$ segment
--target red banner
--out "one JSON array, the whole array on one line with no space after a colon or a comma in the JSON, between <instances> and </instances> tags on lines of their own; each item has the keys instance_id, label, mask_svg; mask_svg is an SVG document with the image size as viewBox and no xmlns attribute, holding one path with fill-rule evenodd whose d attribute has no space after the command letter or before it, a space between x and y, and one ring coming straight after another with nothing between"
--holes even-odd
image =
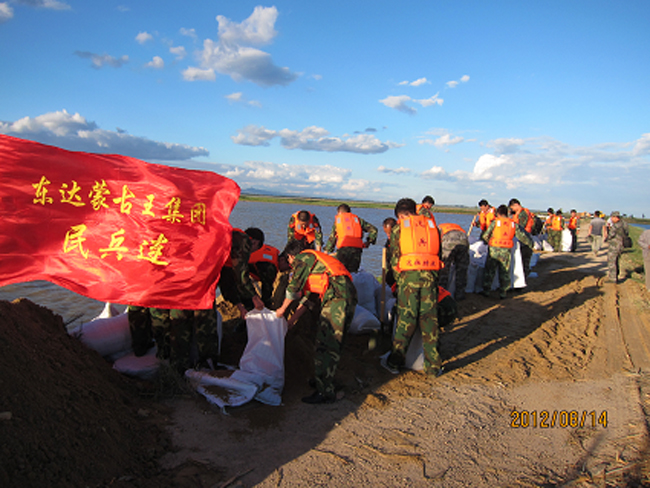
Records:
<instances>
[{"instance_id":1,"label":"red banner","mask_svg":"<svg viewBox=\"0 0 650 488\"><path fill-rule=\"evenodd\" d=\"M223 265L229 255L231 240L230 214L238 199L241 190L234 181L212 172L182 169L153 164L123 156L73 152L0 134L0 285L41 279L53 282L75 292L101 301L161 308L204 309L213 307L216 285Z\"/></svg>"}]
</instances>

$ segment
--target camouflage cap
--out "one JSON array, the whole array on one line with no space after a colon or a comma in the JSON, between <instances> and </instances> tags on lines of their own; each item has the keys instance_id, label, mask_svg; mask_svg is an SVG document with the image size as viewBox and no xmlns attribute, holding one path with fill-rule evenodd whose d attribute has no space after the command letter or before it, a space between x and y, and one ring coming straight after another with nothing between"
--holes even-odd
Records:
<instances>
[{"instance_id":1,"label":"camouflage cap","mask_svg":"<svg viewBox=\"0 0 650 488\"><path fill-rule=\"evenodd\" d=\"M610 218L611 217L619 217L619 219L621 215L619 211L615 211L611 212Z\"/></svg>"}]
</instances>

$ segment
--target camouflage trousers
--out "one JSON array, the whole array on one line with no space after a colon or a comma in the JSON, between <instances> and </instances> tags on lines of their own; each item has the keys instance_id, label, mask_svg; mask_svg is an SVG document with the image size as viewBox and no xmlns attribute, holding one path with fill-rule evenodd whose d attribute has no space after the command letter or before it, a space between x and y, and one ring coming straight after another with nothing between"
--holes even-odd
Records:
<instances>
[{"instance_id":1,"label":"camouflage trousers","mask_svg":"<svg viewBox=\"0 0 650 488\"><path fill-rule=\"evenodd\" d=\"M561 245L562 243L562 232L555 230L547 230L547 239L549 243L553 248L555 252L560 252L562 249Z\"/></svg>"},{"instance_id":2,"label":"camouflage trousers","mask_svg":"<svg viewBox=\"0 0 650 488\"><path fill-rule=\"evenodd\" d=\"M353 319L357 302L356 290L352 282L346 277L336 277L332 280L345 280L346 293L327 294L331 297L325 297L322 304L316 340L314 362L314 372L317 391L326 397L331 398L335 396L334 378L340 359L346 334Z\"/></svg>"},{"instance_id":3,"label":"camouflage trousers","mask_svg":"<svg viewBox=\"0 0 650 488\"><path fill-rule=\"evenodd\" d=\"M490 292L495 275L498 270L500 290L504 294L510 287L511 283L510 275L511 253L511 249L507 248L489 247L489 251L486 262L484 273L483 286L483 290Z\"/></svg>"},{"instance_id":4,"label":"camouflage trousers","mask_svg":"<svg viewBox=\"0 0 650 488\"><path fill-rule=\"evenodd\" d=\"M470 261L468 245L458 244L451 249L446 249L443 242L443 247L442 258L444 266L439 273L439 285L446 289L449 282L449 273L452 265L455 266L455 284L456 295L460 291L464 292L467 286L467 275Z\"/></svg>"},{"instance_id":5,"label":"camouflage trousers","mask_svg":"<svg viewBox=\"0 0 650 488\"><path fill-rule=\"evenodd\" d=\"M137 357L143 356L154 344L152 330L151 317L148 307L144 307L129 305L127 309L129 326L131 336L132 346L134 353Z\"/></svg>"},{"instance_id":6,"label":"camouflage trousers","mask_svg":"<svg viewBox=\"0 0 650 488\"><path fill-rule=\"evenodd\" d=\"M215 309L199 310L187 310L150 308L152 334L158 348L157 356L161 359L167 359L174 368L181 372L196 365L196 361L201 362L211 359L216 362L218 358L218 344L217 317ZM195 344L197 351L192 351Z\"/></svg>"},{"instance_id":7,"label":"camouflage trousers","mask_svg":"<svg viewBox=\"0 0 650 488\"><path fill-rule=\"evenodd\" d=\"M358 271L360 266L362 254L362 248L347 247L343 247L338 250L336 254L336 258L343 264L350 273L354 273Z\"/></svg>"},{"instance_id":8,"label":"camouflage trousers","mask_svg":"<svg viewBox=\"0 0 650 488\"><path fill-rule=\"evenodd\" d=\"M430 375L437 375L441 365L441 361L438 351L438 338L439 334L437 302L438 288L438 276L436 271L406 271L400 273L398 279L397 304L397 320L389 362L394 363L398 366L403 366L405 356L414 333L419 325L422 334L424 357L424 373Z\"/></svg>"},{"instance_id":9,"label":"camouflage trousers","mask_svg":"<svg viewBox=\"0 0 650 488\"><path fill-rule=\"evenodd\" d=\"M622 252L622 248L615 246L611 241L608 248L607 257L608 272L607 274L608 280L612 281L617 282L620 271L619 263Z\"/></svg>"}]
</instances>

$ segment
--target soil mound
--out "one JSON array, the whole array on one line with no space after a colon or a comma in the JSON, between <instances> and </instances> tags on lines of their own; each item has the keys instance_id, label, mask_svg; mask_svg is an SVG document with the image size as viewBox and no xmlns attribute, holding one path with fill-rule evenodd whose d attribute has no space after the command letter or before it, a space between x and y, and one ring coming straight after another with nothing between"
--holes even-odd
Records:
<instances>
[{"instance_id":1,"label":"soil mound","mask_svg":"<svg viewBox=\"0 0 650 488\"><path fill-rule=\"evenodd\" d=\"M103 358L66 333L62 318L24 298L11 303L0 300L0 432L0 487L19 487L96 486L113 481L132 479L157 470L157 460L165 443L162 432L151 421L152 412L139 401L138 386L116 373Z\"/></svg>"}]
</instances>

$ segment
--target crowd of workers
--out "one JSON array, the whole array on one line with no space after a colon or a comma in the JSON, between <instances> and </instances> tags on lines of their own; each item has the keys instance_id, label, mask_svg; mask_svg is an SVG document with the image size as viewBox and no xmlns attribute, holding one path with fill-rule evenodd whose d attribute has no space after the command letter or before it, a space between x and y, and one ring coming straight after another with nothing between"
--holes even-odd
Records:
<instances>
[{"instance_id":1,"label":"crowd of workers","mask_svg":"<svg viewBox=\"0 0 650 488\"><path fill-rule=\"evenodd\" d=\"M422 334L425 375L436 376L442 372L438 346L439 323L438 306L441 294L448 296L449 270L455 270L454 300L464 300L470 255L469 234L476 225L488 249L481 294L489 298L495 276L499 276L499 297L505 299L510 288L510 269L513 246L519 241L525 276L529 275L534 248L533 236L543 233L555 252L562 249L562 233L566 227L571 233L570 251L576 251L579 217L574 209L565 222L561 211L549 208L546 222L542 221L516 199L495 208L484 199L479 202L479 211L467 231L455 223L437 223L433 213L434 199L427 195L419 205L411 198L399 199L394 208L395 218L386 218L382 224L387 237L385 246L388 266L386 280L396 299L396 315L390 352L383 357L380 365L396 375L405 367L406 351L418 327ZM324 243L322 227L316 215L304 209L290 216L287 228L287 245L282 251L265 243L264 233L260 228L233 229L230 257L222 268L218 286L224 300L235 306L243 318L250 309L275 309L276 317L286 317L290 329L307 310L317 310L319 314L314 359L314 392L302 400L307 403L318 404L335 402L334 376L342 353L344 340L354 316L358 299L352 275L359 270L363 249L377 242L378 228L354 214L348 204L340 204L328 240ZM128 310L135 354L143 354L154 342L158 347L158 356L167 360L180 371L193 367L214 367L217 359L217 310L162 310L131 306ZM608 244L609 279L616 282L618 275L618 259L625 244L628 229L617 211L611 213L609 226L597 212L588 229L593 252L597 253L604 239ZM282 303L274 308L273 297L277 274L291 272ZM197 344L194 361L190 361L192 342Z\"/></svg>"}]
</instances>

